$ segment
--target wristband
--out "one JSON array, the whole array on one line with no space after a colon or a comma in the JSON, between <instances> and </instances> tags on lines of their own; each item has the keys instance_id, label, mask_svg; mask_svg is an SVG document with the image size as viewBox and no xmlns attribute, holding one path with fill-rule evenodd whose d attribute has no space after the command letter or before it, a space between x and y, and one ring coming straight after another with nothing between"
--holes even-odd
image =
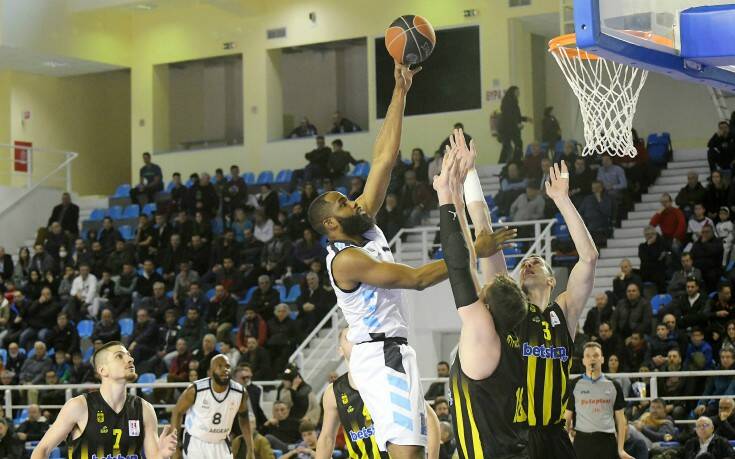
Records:
<instances>
[{"instance_id":1,"label":"wristband","mask_svg":"<svg viewBox=\"0 0 735 459\"><path fill-rule=\"evenodd\" d=\"M468 173L464 183L464 191L465 199L467 203L476 202L485 202L485 198L479 178L476 169L472 168Z\"/></svg>"}]
</instances>

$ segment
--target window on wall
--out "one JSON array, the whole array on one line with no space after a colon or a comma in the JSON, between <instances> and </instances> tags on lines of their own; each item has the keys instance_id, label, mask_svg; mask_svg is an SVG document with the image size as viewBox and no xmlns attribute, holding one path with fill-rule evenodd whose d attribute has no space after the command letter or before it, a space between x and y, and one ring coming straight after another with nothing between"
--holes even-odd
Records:
<instances>
[{"instance_id":1,"label":"window on wall","mask_svg":"<svg viewBox=\"0 0 735 459\"><path fill-rule=\"evenodd\" d=\"M163 152L219 147L243 144L243 64L241 55L233 55L197 60L157 65L154 70L154 151L158 153Z\"/></svg>"},{"instance_id":2,"label":"window on wall","mask_svg":"<svg viewBox=\"0 0 735 459\"><path fill-rule=\"evenodd\" d=\"M316 133L327 134L335 128L335 114L350 121L339 124L341 132L352 132L368 129L367 42L365 38L361 38L279 49L270 51L274 69L280 82L282 106L282 119L273 121L282 123L270 129L271 139L305 137Z\"/></svg>"},{"instance_id":3,"label":"window on wall","mask_svg":"<svg viewBox=\"0 0 735 459\"><path fill-rule=\"evenodd\" d=\"M423 70L414 80L407 98L405 114L410 115L428 114L481 108L481 83L479 26L472 26L436 31L436 46L431 56L422 64ZM375 42L376 70L376 105L378 118L384 118L388 107L394 86L393 61L386 50L384 38L377 38Z\"/></svg>"}]
</instances>

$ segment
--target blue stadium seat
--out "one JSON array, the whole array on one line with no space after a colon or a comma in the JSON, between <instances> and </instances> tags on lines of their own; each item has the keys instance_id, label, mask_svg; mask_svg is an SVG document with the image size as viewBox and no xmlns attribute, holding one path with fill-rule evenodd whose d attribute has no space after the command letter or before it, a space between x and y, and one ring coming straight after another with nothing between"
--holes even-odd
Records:
<instances>
[{"instance_id":1,"label":"blue stadium seat","mask_svg":"<svg viewBox=\"0 0 735 459\"><path fill-rule=\"evenodd\" d=\"M7 356L8 354L6 349L0 349L0 359L2 362L4 367L5 366L7 365Z\"/></svg>"},{"instance_id":2,"label":"blue stadium seat","mask_svg":"<svg viewBox=\"0 0 735 459\"><path fill-rule=\"evenodd\" d=\"M349 177L361 177L365 178L368 176L370 168L370 164L366 162L362 162L357 164L347 175Z\"/></svg>"},{"instance_id":3,"label":"blue stadium seat","mask_svg":"<svg viewBox=\"0 0 735 459\"><path fill-rule=\"evenodd\" d=\"M292 193L291 193L289 205L293 206L294 205L301 202L302 196L302 192L299 190L297 190Z\"/></svg>"},{"instance_id":4,"label":"blue stadium seat","mask_svg":"<svg viewBox=\"0 0 735 459\"><path fill-rule=\"evenodd\" d=\"M165 191L170 194L176 184L172 181L170 181L167 185L165 189Z\"/></svg>"},{"instance_id":5,"label":"blue stadium seat","mask_svg":"<svg viewBox=\"0 0 735 459\"><path fill-rule=\"evenodd\" d=\"M280 184L287 184L291 182L293 171L289 169L284 169L280 171L279 171L277 175L276 174L275 182L273 183Z\"/></svg>"},{"instance_id":6,"label":"blue stadium seat","mask_svg":"<svg viewBox=\"0 0 735 459\"><path fill-rule=\"evenodd\" d=\"M335 188L336 191L346 196L348 195L348 190L347 188L343 186L340 186Z\"/></svg>"},{"instance_id":7,"label":"blue stadium seat","mask_svg":"<svg viewBox=\"0 0 735 459\"><path fill-rule=\"evenodd\" d=\"M246 184L248 185L252 185L256 184L256 181L255 176L253 172L246 172L241 175L241 176Z\"/></svg>"},{"instance_id":8,"label":"blue stadium seat","mask_svg":"<svg viewBox=\"0 0 735 459\"><path fill-rule=\"evenodd\" d=\"M553 226L552 232L555 237L560 240L567 240L571 239L570 233L567 224L557 224Z\"/></svg>"},{"instance_id":9,"label":"blue stadium seat","mask_svg":"<svg viewBox=\"0 0 735 459\"><path fill-rule=\"evenodd\" d=\"M283 451L279 449L273 449L273 451L275 459L279 459L283 454Z\"/></svg>"},{"instance_id":10,"label":"blue stadium seat","mask_svg":"<svg viewBox=\"0 0 735 459\"><path fill-rule=\"evenodd\" d=\"M299 284L294 284L290 289L288 295L286 299L286 302L291 303L295 303L301 294L301 288Z\"/></svg>"},{"instance_id":11,"label":"blue stadium seat","mask_svg":"<svg viewBox=\"0 0 735 459\"><path fill-rule=\"evenodd\" d=\"M726 273L732 271L735 266L735 260L731 261L730 261L726 267L725 270Z\"/></svg>"},{"instance_id":12,"label":"blue stadium seat","mask_svg":"<svg viewBox=\"0 0 735 459\"><path fill-rule=\"evenodd\" d=\"M181 316L178 320L178 325L183 327L184 323L186 319L186 316Z\"/></svg>"},{"instance_id":13,"label":"blue stadium seat","mask_svg":"<svg viewBox=\"0 0 735 459\"><path fill-rule=\"evenodd\" d=\"M279 204L281 208L288 207L290 204L290 197L288 193L284 192L279 192L278 194L279 200Z\"/></svg>"},{"instance_id":14,"label":"blue stadium seat","mask_svg":"<svg viewBox=\"0 0 735 459\"><path fill-rule=\"evenodd\" d=\"M141 384L146 383L155 383L156 379L156 375L153 373L142 373L136 382ZM152 394L153 390L154 389L151 387L141 389L142 393L147 394Z\"/></svg>"},{"instance_id":15,"label":"blue stadium seat","mask_svg":"<svg viewBox=\"0 0 735 459\"><path fill-rule=\"evenodd\" d=\"M56 447L50 452L49 459L62 459L61 450L59 447Z\"/></svg>"},{"instance_id":16,"label":"blue stadium seat","mask_svg":"<svg viewBox=\"0 0 735 459\"><path fill-rule=\"evenodd\" d=\"M503 249L503 252L506 258L506 263L509 270L513 270L520 261L522 253L521 249L517 247L511 247Z\"/></svg>"},{"instance_id":17,"label":"blue stadium seat","mask_svg":"<svg viewBox=\"0 0 735 459\"><path fill-rule=\"evenodd\" d=\"M91 337L94 327L94 322L91 320L81 320L77 325L77 331L81 339L87 338Z\"/></svg>"},{"instance_id":18,"label":"blue stadium seat","mask_svg":"<svg viewBox=\"0 0 735 459\"><path fill-rule=\"evenodd\" d=\"M129 197L131 189L131 185L129 184L122 184L117 187L117 188L113 196L113 198L125 198Z\"/></svg>"},{"instance_id":19,"label":"blue stadium seat","mask_svg":"<svg viewBox=\"0 0 735 459\"><path fill-rule=\"evenodd\" d=\"M432 259L436 260L440 260L444 258L444 254L443 249L439 248L439 250L438 248L434 254L433 253Z\"/></svg>"},{"instance_id":20,"label":"blue stadium seat","mask_svg":"<svg viewBox=\"0 0 735 459\"><path fill-rule=\"evenodd\" d=\"M83 355L83 361L88 362L89 362L94 352L94 348L93 346L89 346L86 350Z\"/></svg>"},{"instance_id":21,"label":"blue stadium seat","mask_svg":"<svg viewBox=\"0 0 735 459\"><path fill-rule=\"evenodd\" d=\"M124 336L129 336L132 334L134 326L133 321L132 319L128 318L124 318L119 320L119 323L121 331L121 335Z\"/></svg>"},{"instance_id":22,"label":"blue stadium seat","mask_svg":"<svg viewBox=\"0 0 735 459\"><path fill-rule=\"evenodd\" d=\"M132 204L124 208L123 214L123 218L125 219L138 218L140 214L140 208L138 204Z\"/></svg>"},{"instance_id":23,"label":"blue stadium seat","mask_svg":"<svg viewBox=\"0 0 735 459\"><path fill-rule=\"evenodd\" d=\"M273 171L267 170L266 171L262 171L258 176L257 183L255 184L259 185L270 184L274 182L274 176Z\"/></svg>"},{"instance_id":24,"label":"blue stadium seat","mask_svg":"<svg viewBox=\"0 0 735 459\"><path fill-rule=\"evenodd\" d=\"M120 220L124 218L123 215L123 207L118 205L114 206L111 206L109 210L109 216L114 220Z\"/></svg>"},{"instance_id":25,"label":"blue stadium seat","mask_svg":"<svg viewBox=\"0 0 735 459\"><path fill-rule=\"evenodd\" d=\"M214 297L216 292L214 288L212 288L206 292L206 296L208 300L210 300Z\"/></svg>"},{"instance_id":26,"label":"blue stadium seat","mask_svg":"<svg viewBox=\"0 0 735 459\"><path fill-rule=\"evenodd\" d=\"M248 290L245 295L239 302L239 304L246 304L250 302L252 298L253 294L254 294L258 287L254 286L249 289Z\"/></svg>"},{"instance_id":27,"label":"blue stadium seat","mask_svg":"<svg viewBox=\"0 0 735 459\"><path fill-rule=\"evenodd\" d=\"M89 221L102 221L106 215L107 211L106 209L98 208L92 211L89 218Z\"/></svg>"},{"instance_id":28,"label":"blue stadium seat","mask_svg":"<svg viewBox=\"0 0 735 459\"><path fill-rule=\"evenodd\" d=\"M287 296L286 287L280 284L276 284L273 288L277 291L279 292L280 300L280 302L286 302Z\"/></svg>"},{"instance_id":29,"label":"blue stadium seat","mask_svg":"<svg viewBox=\"0 0 735 459\"><path fill-rule=\"evenodd\" d=\"M651 300L652 311L653 315L657 315L662 308L668 305L672 302L672 296L668 294L661 294L654 296Z\"/></svg>"},{"instance_id":30,"label":"blue stadium seat","mask_svg":"<svg viewBox=\"0 0 735 459\"><path fill-rule=\"evenodd\" d=\"M154 213L157 211L157 206L155 202L153 202L145 205L142 210L142 213L147 215L150 217Z\"/></svg>"},{"instance_id":31,"label":"blue stadium seat","mask_svg":"<svg viewBox=\"0 0 735 459\"><path fill-rule=\"evenodd\" d=\"M494 199L492 195L486 195L485 198L485 200L487 204L489 209L496 207L496 205Z\"/></svg>"},{"instance_id":32,"label":"blue stadium seat","mask_svg":"<svg viewBox=\"0 0 735 459\"><path fill-rule=\"evenodd\" d=\"M297 319L299 314L298 310L294 311L290 311L289 316L292 320L296 320Z\"/></svg>"},{"instance_id":33,"label":"blue stadium seat","mask_svg":"<svg viewBox=\"0 0 735 459\"><path fill-rule=\"evenodd\" d=\"M170 299L173 299L174 293L174 291L172 290L170 290L166 292L166 297Z\"/></svg>"},{"instance_id":34,"label":"blue stadium seat","mask_svg":"<svg viewBox=\"0 0 735 459\"><path fill-rule=\"evenodd\" d=\"M193 185L193 181L190 177L184 184L186 188L191 188Z\"/></svg>"},{"instance_id":35,"label":"blue stadium seat","mask_svg":"<svg viewBox=\"0 0 735 459\"><path fill-rule=\"evenodd\" d=\"M647 149L650 161L656 164L661 164L665 163L668 155L672 148L670 134L665 132L658 134L650 134L647 139Z\"/></svg>"},{"instance_id":36,"label":"blue stadium seat","mask_svg":"<svg viewBox=\"0 0 735 459\"><path fill-rule=\"evenodd\" d=\"M20 412L18 416L13 420L14 424L18 425L22 423L28 419L28 410L29 409L25 408L20 411Z\"/></svg>"},{"instance_id":37,"label":"blue stadium seat","mask_svg":"<svg viewBox=\"0 0 735 459\"><path fill-rule=\"evenodd\" d=\"M133 229L130 225L123 225L118 228L118 229L121 235L125 241L129 241L134 239L135 235Z\"/></svg>"}]
</instances>

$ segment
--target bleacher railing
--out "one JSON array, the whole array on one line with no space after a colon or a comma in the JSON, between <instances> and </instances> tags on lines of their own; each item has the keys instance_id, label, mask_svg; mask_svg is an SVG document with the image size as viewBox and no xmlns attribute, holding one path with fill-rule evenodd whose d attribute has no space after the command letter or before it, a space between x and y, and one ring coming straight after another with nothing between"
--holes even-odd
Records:
<instances>
[{"instance_id":1,"label":"bleacher railing","mask_svg":"<svg viewBox=\"0 0 735 459\"><path fill-rule=\"evenodd\" d=\"M59 188L71 193L72 183L72 173L71 164L78 156L77 152L63 151L18 145L0 144L0 159L8 165L8 169L0 168L0 179L5 178L4 182L11 186L24 187L30 192L37 187L43 185L48 187Z\"/></svg>"},{"instance_id":2,"label":"bleacher railing","mask_svg":"<svg viewBox=\"0 0 735 459\"><path fill-rule=\"evenodd\" d=\"M345 321L339 311L339 306L335 305L317 325L311 333L304 339L300 345L289 358L289 362L295 363L298 367L304 380L309 381L314 381L314 376L322 372L324 365L330 361L336 361L340 359L336 352L339 342L339 330ZM322 341L315 345L315 341L319 338L322 331L326 331L321 336Z\"/></svg>"}]
</instances>

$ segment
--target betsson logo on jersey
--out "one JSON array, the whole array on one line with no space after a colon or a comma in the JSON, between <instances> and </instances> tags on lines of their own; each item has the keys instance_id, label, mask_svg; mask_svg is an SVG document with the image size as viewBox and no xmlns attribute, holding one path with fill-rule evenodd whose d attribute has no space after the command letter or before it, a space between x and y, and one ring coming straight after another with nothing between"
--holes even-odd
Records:
<instances>
[{"instance_id":1,"label":"betsson logo on jersey","mask_svg":"<svg viewBox=\"0 0 735 459\"><path fill-rule=\"evenodd\" d=\"M350 440L355 441L367 439L375 434L375 430L373 426L368 427L364 427L360 430L356 431L349 431Z\"/></svg>"},{"instance_id":2,"label":"betsson logo on jersey","mask_svg":"<svg viewBox=\"0 0 735 459\"><path fill-rule=\"evenodd\" d=\"M548 347L544 345L536 346L531 346L528 342L524 342L522 346L522 355L525 357L534 357L548 359L558 359L565 363L569 358L565 347Z\"/></svg>"}]
</instances>

